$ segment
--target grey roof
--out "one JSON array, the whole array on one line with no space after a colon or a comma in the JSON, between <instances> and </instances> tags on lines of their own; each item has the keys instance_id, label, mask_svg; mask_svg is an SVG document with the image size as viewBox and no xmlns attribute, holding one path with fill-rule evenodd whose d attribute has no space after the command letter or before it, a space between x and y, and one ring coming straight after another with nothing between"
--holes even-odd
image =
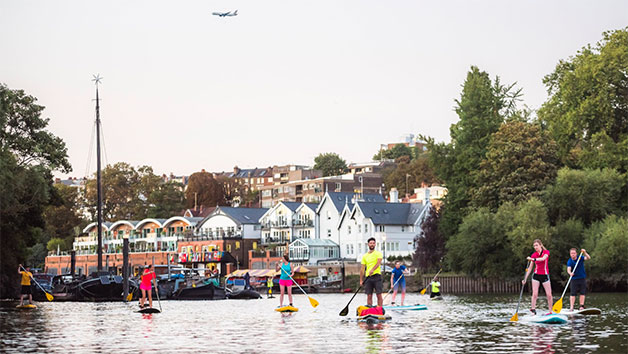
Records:
<instances>
[{"instance_id":1,"label":"grey roof","mask_svg":"<svg viewBox=\"0 0 628 354\"><path fill-rule=\"evenodd\" d=\"M302 203L308 206L311 210L316 211L317 207L318 207L318 203Z\"/></svg>"},{"instance_id":2,"label":"grey roof","mask_svg":"<svg viewBox=\"0 0 628 354\"><path fill-rule=\"evenodd\" d=\"M335 207L340 213L343 209L346 202L351 210L353 206L352 200L355 196L359 196L359 194L347 192L328 192L329 196ZM385 202L385 199L379 194L364 194L361 199L367 202Z\"/></svg>"},{"instance_id":3,"label":"grey roof","mask_svg":"<svg viewBox=\"0 0 628 354\"><path fill-rule=\"evenodd\" d=\"M329 246L334 247L338 247L338 244L328 239L317 239L305 238L296 239L293 243L297 241L301 241L307 245L308 246L313 247L311 246L320 247Z\"/></svg>"},{"instance_id":4,"label":"grey roof","mask_svg":"<svg viewBox=\"0 0 628 354\"><path fill-rule=\"evenodd\" d=\"M201 217L184 217L185 219L189 221L192 226L197 224L203 220L205 218Z\"/></svg>"},{"instance_id":5,"label":"grey roof","mask_svg":"<svg viewBox=\"0 0 628 354\"><path fill-rule=\"evenodd\" d=\"M417 203L411 203L407 221L409 225L410 224L415 224L417 220L421 215L424 211L427 212L426 208L429 208L429 204L425 205Z\"/></svg>"},{"instance_id":6,"label":"grey roof","mask_svg":"<svg viewBox=\"0 0 628 354\"><path fill-rule=\"evenodd\" d=\"M412 204L406 203L392 203L378 202L374 203L364 202L358 202L357 204L363 212L365 217L370 218L375 225L409 225L414 224L409 222L411 213ZM412 213L413 217L416 213ZM418 217L419 213L415 215Z\"/></svg>"},{"instance_id":7,"label":"grey roof","mask_svg":"<svg viewBox=\"0 0 628 354\"><path fill-rule=\"evenodd\" d=\"M266 208L258 208L224 207L221 206L217 208L229 216L230 216L242 224L259 224L259 220L263 214L269 210Z\"/></svg>"},{"instance_id":8,"label":"grey roof","mask_svg":"<svg viewBox=\"0 0 628 354\"><path fill-rule=\"evenodd\" d=\"M292 202L282 201L281 203L285 205L287 207L292 211L294 212L302 203L303 202ZM313 209L316 210L316 208Z\"/></svg>"}]
</instances>

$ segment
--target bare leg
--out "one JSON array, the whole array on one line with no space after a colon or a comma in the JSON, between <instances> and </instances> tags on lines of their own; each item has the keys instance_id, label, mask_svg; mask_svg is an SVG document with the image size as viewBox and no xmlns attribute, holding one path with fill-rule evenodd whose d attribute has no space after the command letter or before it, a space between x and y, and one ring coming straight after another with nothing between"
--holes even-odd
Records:
<instances>
[{"instance_id":1,"label":"bare leg","mask_svg":"<svg viewBox=\"0 0 628 354\"><path fill-rule=\"evenodd\" d=\"M372 292L371 294L367 294L367 304L368 306L372 306Z\"/></svg>"},{"instance_id":2,"label":"bare leg","mask_svg":"<svg viewBox=\"0 0 628 354\"><path fill-rule=\"evenodd\" d=\"M24 294L21 294L20 299L20 306L23 306Z\"/></svg>"},{"instance_id":3,"label":"bare leg","mask_svg":"<svg viewBox=\"0 0 628 354\"><path fill-rule=\"evenodd\" d=\"M550 281L548 281L543 283L543 287L545 291L547 298L549 310L550 314L552 311L553 301L552 294L551 285Z\"/></svg>"},{"instance_id":4,"label":"bare leg","mask_svg":"<svg viewBox=\"0 0 628 354\"><path fill-rule=\"evenodd\" d=\"M395 303L395 299L397 294L397 288L395 288L395 290L393 292L392 298L391 302L394 303Z\"/></svg>"},{"instance_id":5,"label":"bare leg","mask_svg":"<svg viewBox=\"0 0 628 354\"><path fill-rule=\"evenodd\" d=\"M531 302L531 309L536 309L536 304L538 296L539 286L540 285L539 281L533 279L532 282L532 290L533 292Z\"/></svg>"},{"instance_id":6,"label":"bare leg","mask_svg":"<svg viewBox=\"0 0 628 354\"><path fill-rule=\"evenodd\" d=\"M146 290L142 289L141 290L141 295L142 293L140 300L140 307L143 307L145 302L146 296Z\"/></svg>"},{"instance_id":7,"label":"bare leg","mask_svg":"<svg viewBox=\"0 0 628 354\"><path fill-rule=\"evenodd\" d=\"M283 300L285 291L285 287L284 285L280 285L280 307L283 307Z\"/></svg>"},{"instance_id":8,"label":"bare leg","mask_svg":"<svg viewBox=\"0 0 628 354\"><path fill-rule=\"evenodd\" d=\"M383 298L381 293L378 293L377 296L377 305L378 307L382 307L383 305Z\"/></svg>"},{"instance_id":9,"label":"bare leg","mask_svg":"<svg viewBox=\"0 0 628 354\"><path fill-rule=\"evenodd\" d=\"M29 303L32 304L33 304L32 295L33 294L29 294Z\"/></svg>"},{"instance_id":10,"label":"bare leg","mask_svg":"<svg viewBox=\"0 0 628 354\"><path fill-rule=\"evenodd\" d=\"M572 311L574 310L574 306L576 297L574 296L570 296L570 310Z\"/></svg>"},{"instance_id":11,"label":"bare leg","mask_svg":"<svg viewBox=\"0 0 628 354\"><path fill-rule=\"evenodd\" d=\"M152 290L148 290L149 306L151 308L153 307L152 302Z\"/></svg>"},{"instance_id":12,"label":"bare leg","mask_svg":"<svg viewBox=\"0 0 628 354\"><path fill-rule=\"evenodd\" d=\"M401 306L405 305L404 304L405 298L406 293L405 288L402 288L401 301Z\"/></svg>"},{"instance_id":13,"label":"bare leg","mask_svg":"<svg viewBox=\"0 0 628 354\"><path fill-rule=\"evenodd\" d=\"M580 295L579 300L581 308L582 307L584 306L585 302L585 295Z\"/></svg>"},{"instance_id":14,"label":"bare leg","mask_svg":"<svg viewBox=\"0 0 628 354\"><path fill-rule=\"evenodd\" d=\"M293 304L292 295L292 287L290 286L291 287L287 287L288 293L288 297L290 305L291 304Z\"/></svg>"}]
</instances>

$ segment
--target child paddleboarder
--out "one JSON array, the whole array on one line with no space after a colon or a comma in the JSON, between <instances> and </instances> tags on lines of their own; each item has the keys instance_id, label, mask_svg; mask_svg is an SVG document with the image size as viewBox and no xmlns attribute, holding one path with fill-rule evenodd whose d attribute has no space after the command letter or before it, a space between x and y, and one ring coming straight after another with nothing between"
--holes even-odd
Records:
<instances>
[{"instance_id":1,"label":"child paddleboarder","mask_svg":"<svg viewBox=\"0 0 628 354\"><path fill-rule=\"evenodd\" d=\"M550 252L545 248L540 240L536 239L533 243L534 250L536 251L526 260L534 262L534 273L532 279L532 290L533 292L531 302L531 308L530 310L532 314L536 315L536 304L538 297L539 289L539 285L542 284L546 294L548 303L549 311L548 315L552 313L552 305L553 303L551 285L549 275L549 258ZM527 272L521 284L525 284L528 276L532 270L532 266Z\"/></svg>"},{"instance_id":2,"label":"child paddleboarder","mask_svg":"<svg viewBox=\"0 0 628 354\"><path fill-rule=\"evenodd\" d=\"M289 306L293 307L292 300L292 284L293 286L292 277L294 276L294 272L291 267L288 256L287 254L284 254L281 260L281 263L277 262L276 269L277 271L281 271L279 283L280 287L280 303L279 308L283 307L284 294L287 288L288 297L289 301Z\"/></svg>"},{"instance_id":3,"label":"child paddleboarder","mask_svg":"<svg viewBox=\"0 0 628 354\"><path fill-rule=\"evenodd\" d=\"M148 291L148 300L149 302L148 307L152 308L152 283L156 278L156 274L152 269L152 265L147 265L144 270L141 279L140 287L142 295L140 301L140 308L145 308L146 295Z\"/></svg>"}]
</instances>

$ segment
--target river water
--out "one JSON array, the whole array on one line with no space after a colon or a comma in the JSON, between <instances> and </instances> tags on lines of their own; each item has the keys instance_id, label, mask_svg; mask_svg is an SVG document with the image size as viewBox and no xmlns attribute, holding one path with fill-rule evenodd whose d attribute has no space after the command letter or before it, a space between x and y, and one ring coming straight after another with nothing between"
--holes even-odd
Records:
<instances>
[{"instance_id":1,"label":"river water","mask_svg":"<svg viewBox=\"0 0 628 354\"><path fill-rule=\"evenodd\" d=\"M502 295L445 296L445 302L430 302L426 296L409 293L405 304L427 304L428 311L387 312L394 318L385 324L371 325L356 322L355 307L366 300L363 294L357 295L346 318L338 315L352 294L312 294L320 304L315 310L304 295L295 296L294 303L300 310L290 316L273 311L279 299L203 301L162 301L163 313L150 315L135 313L138 303L39 303L36 310L19 310L15 308L16 302L0 301L0 352L116 352L191 352L202 351L212 353L499 353L628 353L628 294L590 294L587 305L602 309L602 315L574 317L565 325L543 325L509 321L516 308L517 295ZM529 306L529 295L522 300L521 319ZM544 298L538 307L547 310ZM568 309L567 296L563 306Z\"/></svg>"}]
</instances>

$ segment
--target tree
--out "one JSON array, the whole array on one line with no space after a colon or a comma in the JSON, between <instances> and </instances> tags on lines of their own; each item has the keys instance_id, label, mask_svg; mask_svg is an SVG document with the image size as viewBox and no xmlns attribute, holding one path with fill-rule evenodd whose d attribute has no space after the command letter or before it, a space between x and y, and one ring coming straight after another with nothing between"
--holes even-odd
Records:
<instances>
[{"instance_id":1,"label":"tree","mask_svg":"<svg viewBox=\"0 0 628 354\"><path fill-rule=\"evenodd\" d=\"M590 227L585 233L585 244L588 251L592 254L597 256L591 258L592 271L601 274L610 275L619 273L625 276L628 268L628 235L628 218L615 215L608 215L605 219L597 222Z\"/></svg>"},{"instance_id":2,"label":"tree","mask_svg":"<svg viewBox=\"0 0 628 354\"><path fill-rule=\"evenodd\" d=\"M207 207L211 207L225 204L225 199L222 185L212 177L210 173L203 171L194 173L190 176L185 194L186 202L186 208L193 208L195 204Z\"/></svg>"},{"instance_id":3,"label":"tree","mask_svg":"<svg viewBox=\"0 0 628 354\"><path fill-rule=\"evenodd\" d=\"M140 176L136 170L130 164L123 162L118 162L113 165L109 165L101 171L102 187L102 210L103 220L118 220L122 219L133 220L139 220L146 217L146 212L138 213L141 208L140 206L144 203L140 198L146 199L146 196L140 195L139 190ZM95 177L87 181L85 202L87 203L86 207L92 216L92 220L96 220L97 209L97 181Z\"/></svg>"},{"instance_id":4,"label":"tree","mask_svg":"<svg viewBox=\"0 0 628 354\"><path fill-rule=\"evenodd\" d=\"M434 270L439 266L442 259L445 254L445 239L438 229L440 214L438 210L432 208L429 215L423 223L422 225L423 235L416 239L417 248L414 254L414 264L425 270Z\"/></svg>"},{"instance_id":5,"label":"tree","mask_svg":"<svg viewBox=\"0 0 628 354\"><path fill-rule=\"evenodd\" d=\"M583 48L574 56L566 60L560 60L553 72L545 77L543 81L547 88L549 97L538 112L538 117L547 128L559 146L559 156L563 164L575 168L614 168L626 173L628 166L628 28L603 33L603 38L593 48L589 45Z\"/></svg>"},{"instance_id":6,"label":"tree","mask_svg":"<svg viewBox=\"0 0 628 354\"><path fill-rule=\"evenodd\" d=\"M384 159L395 160L402 156L407 156L411 159L413 159L419 155L419 150L415 147L410 147L402 143L400 143L395 145L392 149L380 150L373 156L373 160L380 160Z\"/></svg>"},{"instance_id":7,"label":"tree","mask_svg":"<svg viewBox=\"0 0 628 354\"><path fill-rule=\"evenodd\" d=\"M0 298L14 297L18 282L16 269L19 263L24 263L28 260L33 265L39 265L45 254L44 238L42 230L45 225L43 215L45 207L50 204L52 192L52 170L58 169L63 172L71 171L64 141L45 130L49 121L40 117L44 107L35 104L36 98L27 95L21 90L10 90L4 84L0 84L0 236Z\"/></svg>"},{"instance_id":8,"label":"tree","mask_svg":"<svg viewBox=\"0 0 628 354\"><path fill-rule=\"evenodd\" d=\"M440 183L440 181L435 175L433 170L429 164L429 159L426 152L412 161L403 161L399 159L396 167L382 174L387 191L394 187L401 191L406 191L406 179L407 177L407 193L411 195L414 188L419 188L424 184L431 185L435 183Z\"/></svg>"},{"instance_id":9,"label":"tree","mask_svg":"<svg viewBox=\"0 0 628 354\"><path fill-rule=\"evenodd\" d=\"M149 194L148 203L147 217L152 218L169 218L178 213L185 208L185 198L182 184L175 182L161 183Z\"/></svg>"},{"instance_id":10,"label":"tree","mask_svg":"<svg viewBox=\"0 0 628 354\"><path fill-rule=\"evenodd\" d=\"M320 153L314 160L315 164L314 169L323 171L323 176L330 176L339 175L345 172L347 168L346 162L339 155L335 153Z\"/></svg>"},{"instance_id":11,"label":"tree","mask_svg":"<svg viewBox=\"0 0 628 354\"><path fill-rule=\"evenodd\" d=\"M492 137L486 153L486 157L480 164L479 170L475 172L478 184L471 189L471 205L475 207L487 207L494 211L503 203L507 201L518 203L532 197L539 197L546 186L552 182L556 175L557 166L556 145L546 132L542 131L538 125L520 121L511 121L503 124Z\"/></svg>"},{"instance_id":12,"label":"tree","mask_svg":"<svg viewBox=\"0 0 628 354\"><path fill-rule=\"evenodd\" d=\"M58 250L64 251L70 249L71 247L71 243L69 246L67 240L60 238L52 238L48 241L46 249L50 252L55 252Z\"/></svg>"},{"instance_id":13,"label":"tree","mask_svg":"<svg viewBox=\"0 0 628 354\"><path fill-rule=\"evenodd\" d=\"M597 170L575 170L564 168L559 171L554 184L547 187L543 196L544 202L548 207L550 220L553 224L573 218L582 221L586 226L603 219L609 214L620 214L622 199L621 188L626 184L626 175L611 169Z\"/></svg>"},{"instance_id":14,"label":"tree","mask_svg":"<svg viewBox=\"0 0 628 354\"><path fill-rule=\"evenodd\" d=\"M79 189L62 184L54 184L53 195L54 200L44 211L45 228L44 232L48 239L58 238L64 240L66 245L71 246L73 238L78 235L80 231L88 222L82 218L79 212L80 200ZM64 245L61 249L65 250L67 249Z\"/></svg>"},{"instance_id":15,"label":"tree","mask_svg":"<svg viewBox=\"0 0 628 354\"><path fill-rule=\"evenodd\" d=\"M487 72L481 72L477 67L472 66L464 83L460 99L456 101L456 112L461 119L450 127L451 144L435 143L432 138L420 137L427 142L430 160L430 164L435 171L437 177L442 180L449 190L443 202L449 207L444 209L441 221L441 231L447 237L456 233L470 200L469 191L478 186L473 172L479 169L480 163L485 157L492 134L496 132L504 120L516 112L516 104L521 94L521 90L513 90L514 84L507 86L502 85L498 77L492 82Z\"/></svg>"}]
</instances>

